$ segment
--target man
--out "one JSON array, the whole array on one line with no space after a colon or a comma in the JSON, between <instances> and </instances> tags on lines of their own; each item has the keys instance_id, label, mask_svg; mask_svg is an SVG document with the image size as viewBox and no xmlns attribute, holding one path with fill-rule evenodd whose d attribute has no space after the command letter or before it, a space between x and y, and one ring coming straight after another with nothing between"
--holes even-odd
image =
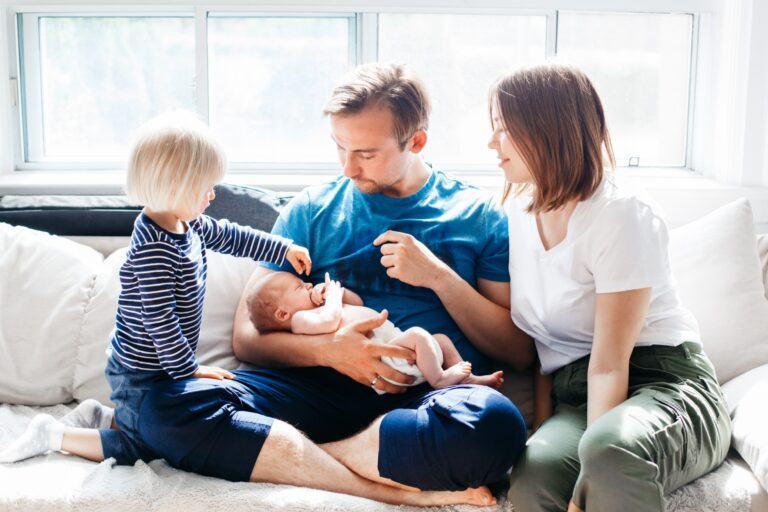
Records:
<instances>
[{"instance_id":1,"label":"man","mask_svg":"<svg viewBox=\"0 0 768 512\"><path fill-rule=\"evenodd\" d=\"M253 283L276 268L260 268L252 275L235 316L233 344L237 357L269 369L236 372L237 380L213 384L202 380L156 387L141 414L146 414L146 441L175 466L235 480L265 481L308 486L402 503L428 493L399 493L408 490L457 490L476 488L503 478L525 444L525 426L514 404L490 387L458 386L434 391L423 384L412 389L388 381L408 384L411 378L387 366L379 359L385 355L413 360L415 354L404 348L370 342L364 334L383 323L387 315L350 325L328 335L304 336L286 332L258 333L249 320L245 300ZM313 258L312 278L318 282L325 272L359 294L369 308L389 311L389 317L399 328L419 327L449 336L463 357L482 373L491 368L488 355L522 369L533 361L533 343L512 324L509 305L507 221L497 205L485 194L428 167L419 155L426 143L430 105L424 87L403 66L376 64L359 67L334 92L324 112L328 115L344 174L333 182L304 190L282 212L272 231L308 248ZM454 502L488 503L487 490L470 495L435 496L434 504ZM380 396L371 387L387 393Z\"/></svg>"}]
</instances>

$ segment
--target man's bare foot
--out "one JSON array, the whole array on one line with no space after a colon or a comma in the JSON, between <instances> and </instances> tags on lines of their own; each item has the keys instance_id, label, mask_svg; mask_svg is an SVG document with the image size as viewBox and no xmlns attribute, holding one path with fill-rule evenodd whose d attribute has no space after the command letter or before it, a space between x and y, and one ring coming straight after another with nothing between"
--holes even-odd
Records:
<instances>
[{"instance_id":1,"label":"man's bare foot","mask_svg":"<svg viewBox=\"0 0 768 512\"><path fill-rule=\"evenodd\" d=\"M485 507L495 505L497 501L487 486L482 486L477 488L469 488L463 491L423 491L418 493L414 493L414 497L418 496L420 506L436 506L460 504L467 504L481 507Z\"/></svg>"},{"instance_id":2,"label":"man's bare foot","mask_svg":"<svg viewBox=\"0 0 768 512\"><path fill-rule=\"evenodd\" d=\"M444 370L442 376L436 381L438 382L431 383L434 388L443 388L465 382L466 380L471 374L472 365L468 362L462 361Z\"/></svg>"},{"instance_id":3,"label":"man's bare foot","mask_svg":"<svg viewBox=\"0 0 768 512\"><path fill-rule=\"evenodd\" d=\"M503 376L503 371L497 371L489 375L477 376L471 374L465 379L463 383L468 384L472 384L485 385L491 387L495 389L499 389L502 385L504 381Z\"/></svg>"}]
</instances>

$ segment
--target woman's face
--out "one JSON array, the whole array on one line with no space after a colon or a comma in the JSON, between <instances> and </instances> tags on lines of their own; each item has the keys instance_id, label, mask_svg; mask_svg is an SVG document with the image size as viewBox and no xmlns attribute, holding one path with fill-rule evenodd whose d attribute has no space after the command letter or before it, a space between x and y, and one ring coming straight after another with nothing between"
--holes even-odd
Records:
<instances>
[{"instance_id":1,"label":"woman's face","mask_svg":"<svg viewBox=\"0 0 768 512\"><path fill-rule=\"evenodd\" d=\"M510 136L504 129L495 106L492 106L492 123L493 133L488 145L490 149L495 150L500 161L498 165L503 171L507 182L514 184L534 184L533 178L528 168Z\"/></svg>"}]
</instances>

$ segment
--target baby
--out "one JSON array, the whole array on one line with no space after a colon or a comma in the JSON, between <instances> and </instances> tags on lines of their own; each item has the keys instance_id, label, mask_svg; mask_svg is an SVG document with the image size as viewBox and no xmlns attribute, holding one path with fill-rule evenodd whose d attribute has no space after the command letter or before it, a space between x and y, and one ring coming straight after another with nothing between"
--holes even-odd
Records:
<instances>
[{"instance_id":1,"label":"baby","mask_svg":"<svg viewBox=\"0 0 768 512\"><path fill-rule=\"evenodd\" d=\"M363 302L357 294L343 288L326 273L324 283L314 286L287 272L278 272L267 275L257 282L246 300L251 320L259 332L288 331L299 334L316 334L331 333L349 323L378 315L374 310L363 306ZM471 363L463 361L450 339L442 334L432 335L422 328L414 327L403 332L387 320L382 326L373 330L371 337L372 341L393 344L409 348L415 352L415 366L403 359L383 357L382 361L402 373L416 377L410 386L421 384L426 380L434 389L459 384L478 384L499 388L503 382L503 371L497 371L490 375L478 376L471 373ZM384 379L396 385L402 384ZM384 393L374 387L379 394Z\"/></svg>"}]
</instances>

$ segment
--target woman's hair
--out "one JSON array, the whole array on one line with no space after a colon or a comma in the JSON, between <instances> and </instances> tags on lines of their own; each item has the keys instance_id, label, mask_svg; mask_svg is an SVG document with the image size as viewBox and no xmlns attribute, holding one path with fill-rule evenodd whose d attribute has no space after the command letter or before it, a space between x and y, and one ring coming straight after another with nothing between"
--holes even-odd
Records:
<instances>
[{"instance_id":1,"label":"woman's hair","mask_svg":"<svg viewBox=\"0 0 768 512\"><path fill-rule=\"evenodd\" d=\"M221 181L226 171L226 158L222 149L211 133L209 128L193 114L181 111L164 114L153 119L141 128L135 141L128 162L126 190L129 199L156 211L167 211L182 207L195 207L209 186Z\"/></svg>"},{"instance_id":2,"label":"woman's hair","mask_svg":"<svg viewBox=\"0 0 768 512\"><path fill-rule=\"evenodd\" d=\"M566 65L548 63L518 70L501 78L491 87L489 104L491 111L495 108L500 122L530 171L535 185L531 187L527 184L505 184L502 202L512 193L519 194L531 188L533 198L527 212L544 212L556 209L573 199L583 200L589 198L600 185L606 164L615 168L615 160L601 101L589 78L580 70Z\"/></svg>"},{"instance_id":3,"label":"woman's hair","mask_svg":"<svg viewBox=\"0 0 768 512\"><path fill-rule=\"evenodd\" d=\"M402 151L410 138L417 130L427 130L431 107L429 97L425 87L418 77L404 65L393 63L370 63L359 66L345 76L335 88L323 111L325 115L350 115L358 113L367 108L380 106L389 109L394 119L394 134Z\"/></svg>"}]
</instances>

